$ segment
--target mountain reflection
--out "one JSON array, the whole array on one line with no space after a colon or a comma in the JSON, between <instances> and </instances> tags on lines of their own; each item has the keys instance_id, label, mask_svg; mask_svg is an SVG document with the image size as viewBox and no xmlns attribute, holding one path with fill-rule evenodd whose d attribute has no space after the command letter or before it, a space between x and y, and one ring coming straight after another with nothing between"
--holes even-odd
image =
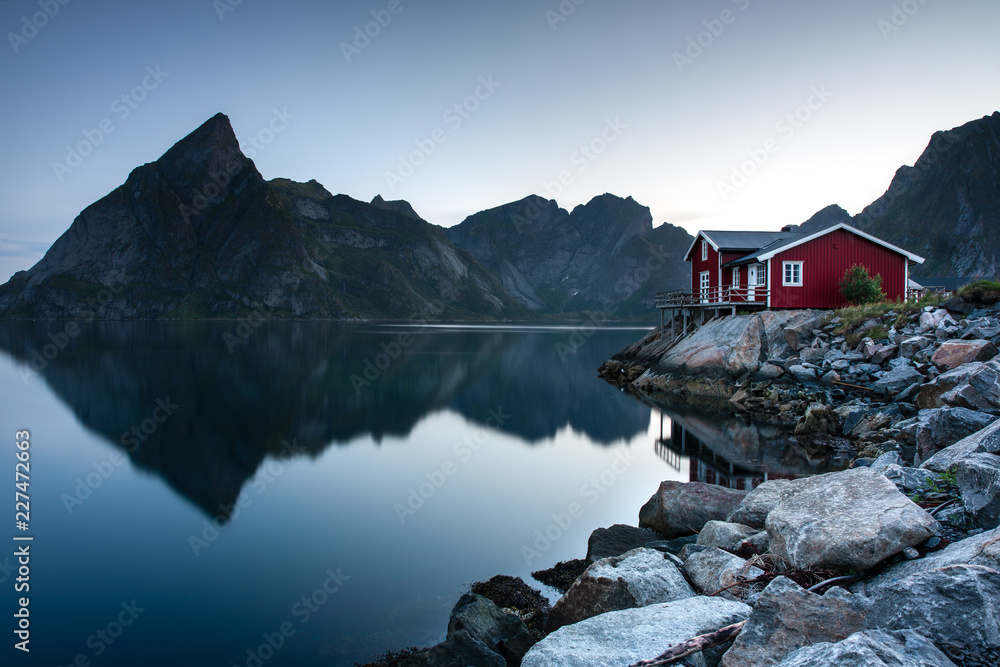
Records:
<instances>
[{"instance_id":1,"label":"mountain reflection","mask_svg":"<svg viewBox=\"0 0 1000 667\"><path fill-rule=\"evenodd\" d=\"M136 466L157 473L176 490L212 516L233 502L267 456L318 455L332 444L344 445L363 437L405 436L428 414L449 408L473 422L487 426L490 409L513 415L499 429L533 444L568 426L603 445L632 437L648 428L650 408L615 391L596 377L595 369L610 355L637 337L636 331L602 331L562 359L556 344L566 344L573 332L524 329L399 327L326 323L265 323L241 339L235 323L1 322L0 347L19 363L18 373L29 382L42 378L84 425L127 453Z\"/></svg>"}]
</instances>

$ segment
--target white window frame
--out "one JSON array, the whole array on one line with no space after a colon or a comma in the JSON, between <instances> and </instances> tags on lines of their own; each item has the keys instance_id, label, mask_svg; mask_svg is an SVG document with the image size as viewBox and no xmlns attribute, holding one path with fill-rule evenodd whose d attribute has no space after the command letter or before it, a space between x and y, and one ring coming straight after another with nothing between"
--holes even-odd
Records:
<instances>
[{"instance_id":1,"label":"white window frame","mask_svg":"<svg viewBox=\"0 0 1000 667\"><path fill-rule=\"evenodd\" d=\"M740 284L740 267L734 267L732 271L732 282L733 286L738 287Z\"/></svg>"},{"instance_id":2,"label":"white window frame","mask_svg":"<svg viewBox=\"0 0 1000 667\"><path fill-rule=\"evenodd\" d=\"M699 296L701 303L708 303L711 291L710 280L711 271L702 271L699 275Z\"/></svg>"},{"instance_id":3,"label":"white window frame","mask_svg":"<svg viewBox=\"0 0 1000 667\"><path fill-rule=\"evenodd\" d=\"M804 261L782 261L782 287L802 287L804 283L803 268ZM792 269L792 280L789 280L789 269ZM798 282L794 281L797 272Z\"/></svg>"},{"instance_id":4,"label":"white window frame","mask_svg":"<svg viewBox=\"0 0 1000 667\"><path fill-rule=\"evenodd\" d=\"M762 263L756 263L756 280L755 287L761 287L767 285L767 276L766 265Z\"/></svg>"},{"instance_id":5,"label":"white window frame","mask_svg":"<svg viewBox=\"0 0 1000 667\"><path fill-rule=\"evenodd\" d=\"M702 261L707 261L708 257L708 243L706 240L702 240L701 245L701 257Z\"/></svg>"}]
</instances>

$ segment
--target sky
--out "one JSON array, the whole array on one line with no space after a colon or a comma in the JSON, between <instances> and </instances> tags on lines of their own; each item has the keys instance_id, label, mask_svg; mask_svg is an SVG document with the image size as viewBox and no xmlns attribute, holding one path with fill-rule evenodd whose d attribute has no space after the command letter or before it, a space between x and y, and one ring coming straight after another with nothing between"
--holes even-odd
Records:
<instances>
[{"instance_id":1,"label":"sky","mask_svg":"<svg viewBox=\"0 0 1000 667\"><path fill-rule=\"evenodd\" d=\"M0 117L0 282L35 263L83 209L121 185L133 168L152 161L218 111L229 116L242 147L266 178L316 179L332 192L360 199L407 199L428 222L450 227L473 213L538 193L570 209L608 191L650 207L655 226L666 221L688 229L774 229L801 222L831 203L857 213L886 190L897 168L915 161L936 131L955 127L1000 109L1000 4L993 0L691 0L358 0L354 2L235 0L175 0L155 3L118 0L0 0L0 74L4 99Z\"/></svg>"}]
</instances>

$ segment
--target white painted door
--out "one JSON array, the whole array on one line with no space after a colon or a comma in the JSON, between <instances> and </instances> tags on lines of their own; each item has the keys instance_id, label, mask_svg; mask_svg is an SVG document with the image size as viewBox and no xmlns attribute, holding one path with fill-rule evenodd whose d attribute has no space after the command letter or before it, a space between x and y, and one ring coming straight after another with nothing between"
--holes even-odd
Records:
<instances>
[{"instance_id":1,"label":"white painted door","mask_svg":"<svg viewBox=\"0 0 1000 667\"><path fill-rule=\"evenodd\" d=\"M747 300L752 302L755 301L755 286L757 283L757 278L758 264L751 264L748 268L748 277Z\"/></svg>"},{"instance_id":2,"label":"white painted door","mask_svg":"<svg viewBox=\"0 0 1000 667\"><path fill-rule=\"evenodd\" d=\"M700 297L701 303L709 303L710 281L710 272L705 271L700 273Z\"/></svg>"}]
</instances>

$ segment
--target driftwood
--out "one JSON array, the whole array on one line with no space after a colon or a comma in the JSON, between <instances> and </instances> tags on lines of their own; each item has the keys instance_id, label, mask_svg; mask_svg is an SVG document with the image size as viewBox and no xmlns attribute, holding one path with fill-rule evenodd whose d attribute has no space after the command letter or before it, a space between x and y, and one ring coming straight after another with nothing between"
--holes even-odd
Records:
<instances>
[{"instance_id":1,"label":"driftwood","mask_svg":"<svg viewBox=\"0 0 1000 667\"><path fill-rule=\"evenodd\" d=\"M706 649L721 645L731 640L739 634L747 621L742 621L723 628L717 631L692 638L674 646L655 658L648 660L643 660L633 664L629 667L657 667L671 664L688 656Z\"/></svg>"}]
</instances>

